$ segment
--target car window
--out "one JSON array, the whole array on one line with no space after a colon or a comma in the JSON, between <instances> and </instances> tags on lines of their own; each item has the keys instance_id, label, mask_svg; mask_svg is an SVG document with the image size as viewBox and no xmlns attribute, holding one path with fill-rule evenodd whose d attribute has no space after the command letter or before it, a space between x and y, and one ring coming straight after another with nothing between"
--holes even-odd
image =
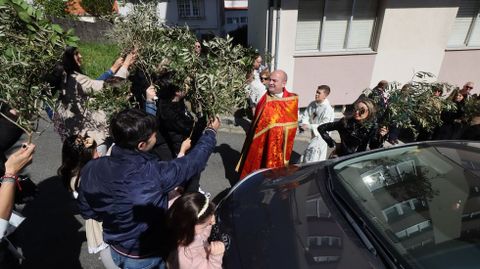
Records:
<instances>
[{"instance_id":1,"label":"car window","mask_svg":"<svg viewBox=\"0 0 480 269\"><path fill-rule=\"evenodd\" d=\"M472 268L477 267L480 255L480 148L479 143L456 143L404 147L381 151L346 160L334 166L334 172L355 205L387 243L414 268Z\"/></svg>"}]
</instances>

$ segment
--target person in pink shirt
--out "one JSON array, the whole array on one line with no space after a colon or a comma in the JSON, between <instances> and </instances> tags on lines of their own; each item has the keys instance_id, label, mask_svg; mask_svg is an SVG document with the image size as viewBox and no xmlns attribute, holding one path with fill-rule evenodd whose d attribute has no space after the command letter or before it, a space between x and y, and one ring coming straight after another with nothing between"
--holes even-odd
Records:
<instances>
[{"instance_id":1,"label":"person in pink shirt","mask_svg":"<svg viewBox=\"0 0 480 269\"><path fill-rule=\"evenodd\" d=\"M167 220L167 224L172 236L172 242L176 248L170 254L168 258L168 269L175 269L191 268L204 269L211 269L222 268L222 260L225 250L225 244L221 241L208 241L211 232L212 226L215 222L214 210L215 208L214 204L210 202L208 197L198 192L192 192L184 195L178 198L168 210Z\"/></svg>"}]
</instances>

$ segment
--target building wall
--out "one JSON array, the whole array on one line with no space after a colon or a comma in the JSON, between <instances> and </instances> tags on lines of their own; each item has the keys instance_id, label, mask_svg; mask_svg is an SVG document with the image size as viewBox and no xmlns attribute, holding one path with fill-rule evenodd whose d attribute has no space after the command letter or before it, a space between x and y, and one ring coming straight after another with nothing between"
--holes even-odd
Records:
<instances>
[{"instance_id":1,"label":"building wall","mask_svg":"<svg viewBox=\"0 0 480 269\"><path fill-rule=\"evenodd\" d=\"M343 104L352 103L361 94L362 90L370 86L370 80L375 60L375 54L365 55L341 55L314 57L295 57L295 64L293 89L299 96L299 106L304 107L314 100L315 91L319 85L325 84L331 86L331 92L328 98L331 104Z\"/></svg>"},{"instance_id":2,"label":"building wall","mask_svg":"<svg viewBox=\"0 0 480 269\"><path fill-rule=\"evenodd\" d=\"M204 0L204 12L205 16L201 19L196 20L194 19L185 20L178 17L177 0L172 0L174 1L169 1L169 14L175 17L178 24L181 25L188 24L190 28L197 30L203 33L207 33L211 31L219 35L223 34L223 26L219 17L219 15L224 13L219 10L220 7L219 2L224 0L214 0L216 1L208 0Z\"/></svg>"},{"instance_id":3,"label":"building wall","mask_svg":"<svg viewBox=\"0 0 480 269\"><path fill-rule=\"evenodd\" d=\"M261 53L266 51L267 31L267 20L268 0L248 0L248 8L248 41L251 46L256 49Z\"/></svg>"},{"instance_id":4,"label":"building wall","mask_svg":"<svg viewBox=\"0 0 480 269\"><path fill-rule=\"evenodd\" d=\"M480 93L480 70L479 66L480 60L480 49L478 50L450 50L446 51L443 60L439 74L438 79L440 81L444 81L461 87L468 81L473 81L476 85L472 93Z\"/></svg>"},{"instance_id":5,"label":"building wall","mask_svg":"<svg viewBox=\"0 0 480 269\"><path fill-rule=\"evenodd\" d=\"M447 42L458 11L459 0L380 0L372 52L359 54L351 53L300 53L295 51L296 28L298 13L298 0L281 0L278 51L277 56L274 42L271 53L276 58L277 67L286 71L289 77L287 87L300 95L300 106L306 106L313 98L314 89L321 84L329 84L332 88L332 93L329 98L335 106L350 103L356 99L363 89L374 86L383 79L405 83L411 80L415 72L420 71L430 72L437 76L439 81L444 81L461 86L467 81L473 81L480 89L480 73L477 66L480 59L480 49L456 50L447 50ZM254 28L255 23L266 19L266 0L249 1L249 29L260 29L256 31L249 31L249 40L254 47L261 50L265 48L267 38L259 26ZM275 30L270 38L275 42ZM275 16L271 21L275 24ZM480 92L474 88L474 92Z\"/></svg>"},{"instance_id":6,"label":"building wall","mask_svg":"<svg viewBox=\"0 0 480 269\"><path fill-rule=\"evenodd\" d=\"M223 0L217 0L213 1L209 0L204 0L204 17L199 19L191 19L185 20L178 17L177 0L171 0L169 1L164 1L157 3L157 13L160 19L171 25L188 25L190 29L195 30L200 33L208 33L212 32L218 35L223 35ZM128 14L133 7L133 3L126 3L120 6L119 13L123 15Z\"/></svg>"},{"instance_id":7,"label":"building wall","mask_svg":"<svg viewBox=\"0 0 480 269\"><path fill-rule=\"evenodd\" d=\"M225 23L224 28L226 33L230 32L248 24L248 10L246 9L225 9ZM247 22L245 23L237 22L239 23L230 23L228 22L229 18L236 18L234 19L239 20L243 17L247 18Z\"/></svg>"},{"instance_id":8,"label":"building wall","mask_svg":"<svg viewBox=\"0 0 480 269\"><path fill-rule=\"evenodd\" d=\"M401 8L401 0L389 1L384 12L383 21L381 24L381 30L376 51L378 53L376 57L370 85L374 86L382 79L404 83L410 80L415 72L420 71L426 71L438 75L441 67L449 34L454 22L458 8L454 7L422 8L408 5L404 8ZM390 8L393 6L397 8Z\"/></svg>"},{"instance_id":9,"label":"building wall","mask_svg":"<svg viewBox=\"0 0 480 269\"><path fill-rule=\"evenodd\" d=\"M282 3L280 13L280 21L279 30L280 36L278 40L278 44L274 44L278 47L278 55L275 55L275 50L272 51L272 55L278 57L277 66L274 66L274 68L284 70L288 75L287 88L292 89L294 81L296 80L295 75L295 60L293 56L295 52L296 20L297 22L298 10L297 11L298 4L298 0L285 0L280 3Z\"/></svg>"},{"instance_id":10,"label":"building wall","mask_svg":"<svg viewBox=\"0 0 480 269\"><path fill-rule=\"evenodd\" d=\"M225 0L224 3L225 8L248 8L248 0Z\"/></svg>"}]
</instances>

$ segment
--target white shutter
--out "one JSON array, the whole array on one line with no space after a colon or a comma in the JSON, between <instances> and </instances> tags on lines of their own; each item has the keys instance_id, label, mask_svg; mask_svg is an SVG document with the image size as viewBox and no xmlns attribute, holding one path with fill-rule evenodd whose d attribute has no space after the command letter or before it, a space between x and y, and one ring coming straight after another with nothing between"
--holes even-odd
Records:
<instances>
[{"instance_id":1,"label":"white shutter","mask_svg":"<svg viewBox=\"0 0 480 269\"><path fill-rule=\"evenodd\" d=\"M339 51L344 49L346 33L348 24L350 17L352 9L352 0L333 0L327 1L325 8L325 23L323 28L323 32L321 48L322 51Z\"/></svg>"},{"instance_id":2,"label":"white shutter","mask_svg":"<svg viewBox=\"0 0 480 269\"><path fill-rule=\"evenodd\" d=\"M376 16L377 12L377 0L356 0L353 13L353 19L350 26L350 34L348 38L348 49L355 49L370 48L372 35Z\"/></svg>"},{"instance_id":3,"label":"white shutter","mask_svg":"<svg viewBox=\"0 0 480 269\"><path fill-rule=\"evenodd\" d=\"M480 15L477 15L475 22L475 23L473 26L472 31L468 44L468 46L471 46L480 47Z\"/></svg>"},{"instance_id":4,"label":"white shutter","mask_svg":"<svg viewBox=\"0 0 480 269\"><path fill-rule=\"evenodd\" d=\"M299 0L298 9L297 31L296 36L296 51L309 50L319 50L320 30L321 26L322 16L323 1L319 0Z\"/></svg>"},{"instance_id":5,"label":"white shutter","mask_svg":"<svg viewBox=\"0 0 480 269\"><path fill-rule=\"evenodd\" d=\"M477 15L478 11L480 7L480 1L476 0L460 0L459 8L454 25L450 34L448 42L448 47L462 47L467 45L466 42L467 35L473 20L474 16Z\"/></svg>"}]
</instances>

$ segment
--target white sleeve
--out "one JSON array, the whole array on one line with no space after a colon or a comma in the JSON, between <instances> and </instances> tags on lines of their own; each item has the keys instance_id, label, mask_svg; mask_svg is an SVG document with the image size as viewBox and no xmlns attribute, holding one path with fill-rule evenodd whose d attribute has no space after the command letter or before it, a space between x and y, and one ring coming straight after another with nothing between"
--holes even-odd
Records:
<instances>
[{"instance_id":1,"label":"white sleeve","mask_svg":"<svg viewBox=\"0 0 480 269\"><path fill-rule=\"evenodd\" d=\"M85 75L76 73L75 76L76 81L81 85L82 89L86 92L92 91L95 92L101 91L103 89L104 81L92 79Z\"/></svg>"},{"instance_id":2,"label":"white sleeve","mask_svg":"<svg viewBox=\"0 0 480 269\"><path fill-rule=\"evenodd\" d=\"M113 76L122 78L126 79L128 77L129 73L128 68L122 66L115 74L115 75Z\"/></svg>"},{"instance_id":3,"label":"white sleeve","mask_svg":"<svg viewBox=\"0 0 480 269\"><path fill-rule=\"evenodd\" d=\"M310 125L310 121L309 112L310 105L309 104L303 112L300 118L300 123L302 124L306 124Z\"/></svg>"},{"instance_id":4,"label":"white sleeve","mask_svg":"<svg viewBox=\"0 0 480 269\"><path fill-rule=\"evenodd\" d=\"M334 109L330 106L328 106L325 111L325 113L321 120L320 120L319 124L312 124L312 129L314 133L314 136L320 136L320 135L317 129L318 127L319 126L326 123L333 122L334 120L335 112L334 114Z\"/></svg>"},{"instance_id":5,"label":"white sleeve","mask_svg":"<svg viewBox=\"0 0 480 269\"><path fill-rule=\"evenodd\" d=\"M6 233L9 222L7 220L1 219L0 220L0 241L2 240Z\"/></svg>"}]
</instances>

